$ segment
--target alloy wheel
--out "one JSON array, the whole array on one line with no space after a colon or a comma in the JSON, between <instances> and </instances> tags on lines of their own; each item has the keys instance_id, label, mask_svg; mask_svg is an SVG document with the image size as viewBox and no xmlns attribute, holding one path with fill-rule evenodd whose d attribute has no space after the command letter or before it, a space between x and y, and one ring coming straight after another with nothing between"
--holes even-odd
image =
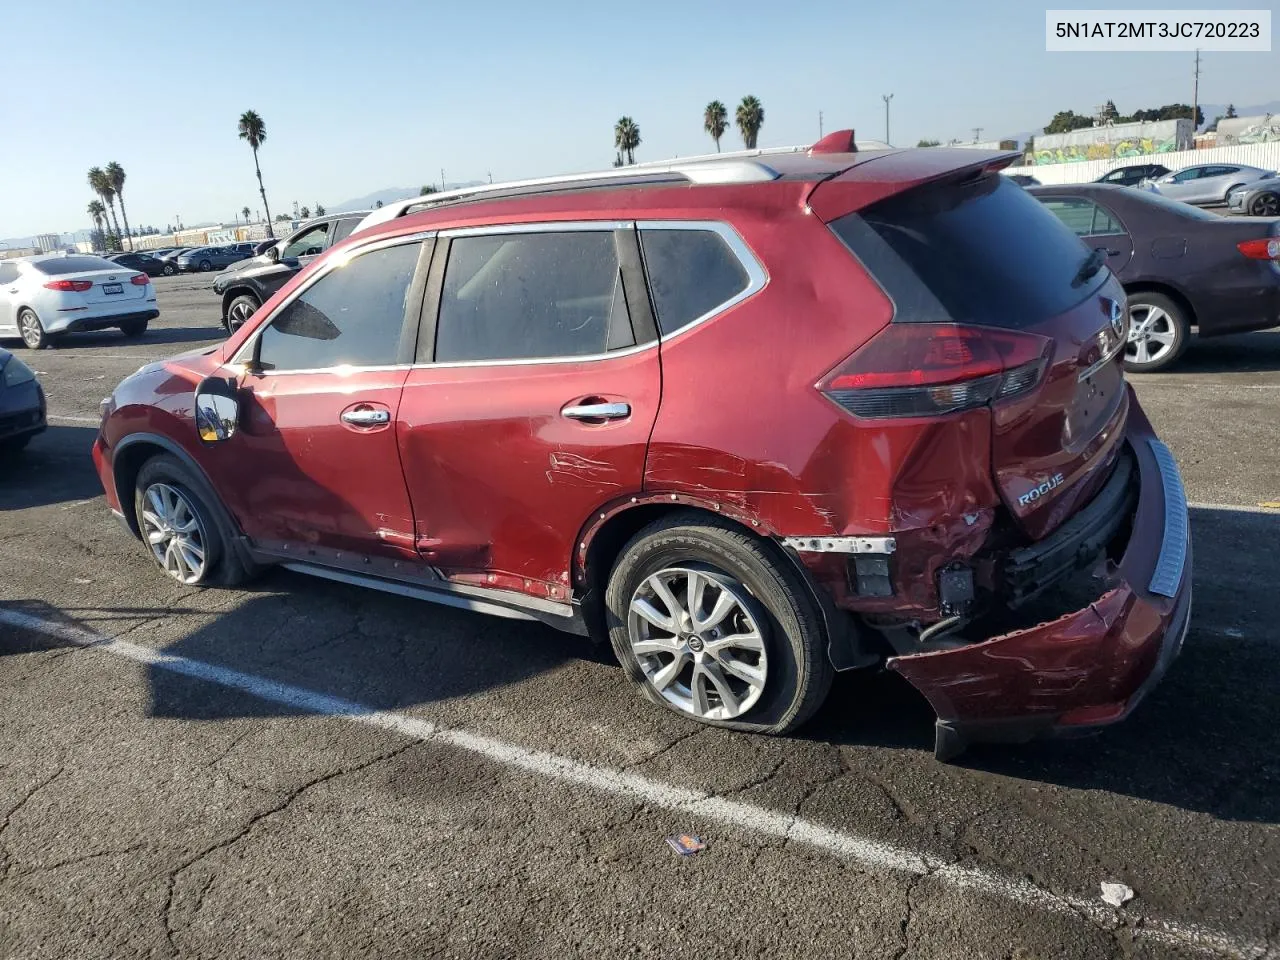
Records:
<instances>
[{"instance_id":1,"label":"alloy wheel","mask_svg":"<svg viewBox=\"0 0 1280 960\"><path fill-rule=\"evenodd\" d=\"M43 333L38 318L29 311L24 311L19 318L20 335L27 347L33 349L38 349L42 341Z\"/></svg>"},{"instance_id":2,"label":"alloy wheel","mask_svg":"<svg viewBox=\"0 0 1280 960\"><path fill-rule=\"evenodd\" d=\"M232 304L228 314L228 321L229 331L233 332L245 323L254 313L254 308L243 300L238 300Z\"/></svg>"},{"instance_id":3,"label":"alloy wheel","mask_svg":"<svg viewBox=\"0 0 1280 960\"><path fill-rule=\"evenodd\" d=\"M1265 193L1258 196L1254 201L1249 212L1254 216L1280 216L1280 194L1274 193Z\"/></svg>"},{"instance_id":4,"label":"alloy wheel","mask_svg":"<svg viewBox=\"0 0 1280 960\"><path fill-rule=\"evenodd\" d=\"M648 683L672 706L704 720L731 720L755 706L764 689L768 666L763 626L766 621L746 587L719 571L689 567L671 567L652 574L636 589L629 606L628 631L631 647Z\"/></svg>"},{"instance_id":5,"label":"alloy wheel","mask_svg":"<svg viewBox=\"0 0 1280 960\"><path fill-rule=\"evenodd\" d=\"M144 537L157 561L167 574L184 584L193 584L202 580L206 567L206 535L198 514L183 492L170 484L157 482L147 487L143 495L142 525Z\"/></svg>"},{"instance_id":6,"label":"alloy wheel","mask_svg":"<svg viewBox=\"0 0 1280 960\"><path fill-rule=\"evenodd\" d=\"M1149 304L1137 303L1130 306L1128 341L1126 347L1126 359L1138 364L1155 363L1175 348L1177 337L1173 318L1162 308Z\"/></svg>"}]
</instances>

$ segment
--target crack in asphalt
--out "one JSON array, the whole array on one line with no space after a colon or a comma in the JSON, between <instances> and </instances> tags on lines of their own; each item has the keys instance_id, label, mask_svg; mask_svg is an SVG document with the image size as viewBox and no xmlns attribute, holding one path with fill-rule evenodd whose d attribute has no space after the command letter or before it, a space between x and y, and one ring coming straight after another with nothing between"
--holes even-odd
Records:
<instances>
[{"instance_id":1,"label":"crack in asphalt","mask_svg":"<svg viewBox=\"0 0 1280 960\"><path fill-rule=\"evenodd\" d=\"M13 818L35 795L58 779L65 770L65 755L58 759L58 766L55 772L49 776L39 781L29 789L13 807L7 811L0 823L0 839L1 841L11 824ZM0 852L4 852L4 872L0 875L0 879L7 879L11 868L12 858L6 846L0 845Z\"/></svg>"},{"instance_id":2,"label":"crack in asphalt","mask_svg":"<svg viewBox=\"0 0 1280 960\"><path fill-rule=\"evenodd\" d=\"M57 870L64 867L112 856L122 856L153 847L151 843L139 842L123 848L100 850L67 858L51 863L13 871L1 879L0 882L8 882L27 877Z\"/></svg>"},{"instance_id":3,"label":"crack in asphalt","mask_svg":"<svg viewBox=\"0 0 1280 960\"><path fill-rule=\"evenodd\" d=\"M210 856L219 851L228 849L248 836L263 820L285 811L301 796L314 787L366 769L389 760L419 745L415 740L350 766L343 767L307 781L287 792L283 798L271 807L254 814L235 832L206 847L171 870L168 875L166 894L160 911L166 943L172 956L179 956L179 951L174 941L174 936L186 927L174 928L172 921L173 898L180 876Z\"/></svg>"},{"instance_id":4,"label":"crack in asphalt","mask_svg":"<svg viewBox=\"0 0 1280 960\"><path fill-rule=\"evenodd\" d=\"M619 769L623 771L630 771L645 765L664 755L686 741L707 732L707 728L698 727L678 736L664 746L644 757L621 766Z\"/></svg>"}]
</instances>

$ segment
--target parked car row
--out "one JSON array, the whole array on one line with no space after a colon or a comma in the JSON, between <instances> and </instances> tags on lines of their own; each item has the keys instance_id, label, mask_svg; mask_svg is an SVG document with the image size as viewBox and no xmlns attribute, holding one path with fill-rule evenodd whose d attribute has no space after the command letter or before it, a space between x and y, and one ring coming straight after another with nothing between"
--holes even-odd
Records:
<instances>
[{"instance_id":1,"label":"parked car row","mask_svg":"<svg viewBox=\"0 0 1280 960\"><path fill-rule=\"evenodd\" d=\"M1095 180L1096 184L1135 187L1186 203L1201 206L1227 206L1232 212L1260 216L1280 216L1280 182L1275 171L1241 164L1199 164L1172 171L1159 163L1142 163L1118 166ZM1030 175L1018 174L1011 177L1022 186L1040 186L1040 182Z\"/></svg>"}]
</instances>

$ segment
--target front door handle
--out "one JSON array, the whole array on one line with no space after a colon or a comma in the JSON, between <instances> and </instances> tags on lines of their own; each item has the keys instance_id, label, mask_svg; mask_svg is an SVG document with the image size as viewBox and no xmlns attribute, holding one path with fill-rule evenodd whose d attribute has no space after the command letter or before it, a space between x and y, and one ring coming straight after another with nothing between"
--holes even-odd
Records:
<instances>
[{"instance_id":1,"label":"front door handle","mask_svg":"<svg viewBox=\"0 0 1280 960\"><path fill-rule=\"evenodd\" d=\"M568 406L563 408L561 412L564 417L577 420L589 421L596 420L613 420L622 419L630 416L631 411L630 404L623 402L601 402Z\"/></svg>"},{"instance_id":2,"label":"front door handle","mask_svg":"<svg viewBox=\"0 0 1280 960\"><path fill-rule=\"evenodd\" d=\"M390 422L390 413L386 410L367 408L357 408L344 411L341 415L342 422L357 426L372 426L386 424Z\"/></svg>"}]
</instances>

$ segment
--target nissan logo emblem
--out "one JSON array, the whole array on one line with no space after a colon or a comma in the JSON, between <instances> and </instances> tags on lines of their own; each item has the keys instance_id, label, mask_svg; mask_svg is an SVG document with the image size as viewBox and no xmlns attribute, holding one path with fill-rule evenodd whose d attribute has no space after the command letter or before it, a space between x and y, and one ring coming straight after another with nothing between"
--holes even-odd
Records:
<instances>
[{"instance_id":1,"label":"nissan logo emblem","mask_svg":"<svg viewBox=\"0 0 1280 960\"><path fill-rule=\"evenodd\" d=\"M1124 312L1122 306L1117 302L1113 300L1106 300L1109 307L1109 315L1111 327L1115 335L1119 337L1123 334L1124 324Z\"/></svg>"}]
</instances>

